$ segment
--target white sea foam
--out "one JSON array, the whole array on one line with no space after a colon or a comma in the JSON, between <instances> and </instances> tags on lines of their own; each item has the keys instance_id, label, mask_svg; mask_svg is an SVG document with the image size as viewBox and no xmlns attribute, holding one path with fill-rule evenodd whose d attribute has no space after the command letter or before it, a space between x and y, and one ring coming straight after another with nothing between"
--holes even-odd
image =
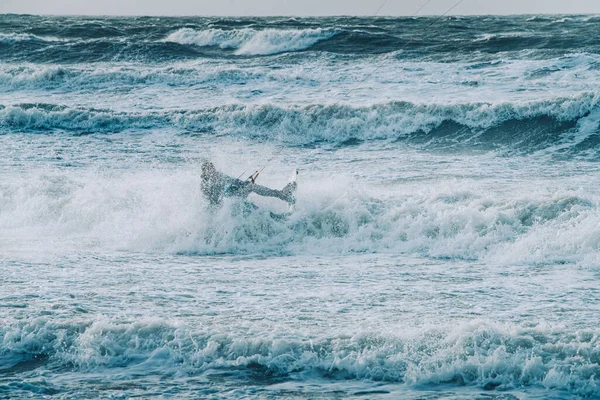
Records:
<instances>
[{"instance_id":1,"label":"white sea foam","mask_svg":"<svg viewBox=\"0 0 600 400\"><path fill-rule=\"evenodd\" d=\"M211 60L191 61L154 65L109 62L90 65L66 65L0 64L0 104L57 102L57 95L70 94L62 99L66 105L88 105L95 108L115 108L127 111L181 108L191 110L237 103L261 105L270 104L284 109L291 105L316 105L337 102L362 107L396 101L416 103L458 104L499 103L499 99L514 104L575 96L596 91L585 82L595 81L600 58L592 54L574 53L559 58L546 60L497 60L486 62L453 63L395 62L390 60L379 69L369 85L359 86L347 99L342 96L364 77L364 70L370 68L371 60L362 60L341 66L332 62L332 55L320 54L315 61L274 68L244 59L225 64ZM114 95L143 96L144 102L113 102ZM93 101L89 101L89 91L94 91ZM285 99L280 98L281 90L285 90ZM439 91L439 85L444 85L445 91Z\"/></svg>"}]
</instances>

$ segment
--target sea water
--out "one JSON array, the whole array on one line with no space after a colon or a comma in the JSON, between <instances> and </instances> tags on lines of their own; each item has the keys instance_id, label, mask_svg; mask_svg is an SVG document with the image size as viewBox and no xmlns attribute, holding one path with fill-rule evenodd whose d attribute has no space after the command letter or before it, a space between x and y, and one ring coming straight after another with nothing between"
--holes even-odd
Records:
<instances>
[{"instance_id":1,"label":"sea water","mask_svg":"<svg viewBox=\"0 0 600 400\"><path fill-rule=\"evenodd\" d=\"M450 17L431 25L435 18L101 18L1 15L0 20L0 398L261 398L556 399L600 396L600 66L599 16ZM211 159L223 173L244 177L266 165L257 183L282 188L295 168L299 169L297 204L286 219L271 217L289 210L278 199L248 198L259 207L250 213L239 199L227 199L219 210L210 209L200 190L200 164Z\"/></svg>"}]
</instances>

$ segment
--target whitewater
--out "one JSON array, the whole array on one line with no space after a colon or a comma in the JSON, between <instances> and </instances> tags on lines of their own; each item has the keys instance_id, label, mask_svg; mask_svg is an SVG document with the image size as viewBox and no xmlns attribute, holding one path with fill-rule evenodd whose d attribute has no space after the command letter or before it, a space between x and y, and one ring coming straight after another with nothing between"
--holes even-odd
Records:
<instances>
[{"instance_id":1,"label":"whitewater","mask_svg":"<svg viewBox=\"0 0 600 400\"><path fill-rule=\"evenodd\" d=\"M600 397L600 93L599 16L447 17L429 35L422 34L433 18L253 18L63 17L0 15L0 398L250 398L571 399ZM289 209L277 199L249 197L258 208L250 212L238 199L227 199L220 210L210 210L200 190L200 166L207 158L231 177L266 166L257 183L274 188L284 187L293 169L299 168L297 203L288 218L273 218Z\"/></svg>"}]
</instances>

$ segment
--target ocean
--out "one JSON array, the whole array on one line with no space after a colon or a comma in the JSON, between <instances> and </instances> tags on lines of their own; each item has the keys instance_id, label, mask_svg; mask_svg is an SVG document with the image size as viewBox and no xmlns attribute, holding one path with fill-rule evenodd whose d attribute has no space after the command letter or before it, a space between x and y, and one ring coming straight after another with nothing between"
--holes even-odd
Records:
<instances>
[{"instance_id":1,"label":"ocean","mask_svg":"<svg viewBox=\"0 0 600 400\"><path fill-rule=\"evenodd\" d=\"M600 16L505 16L390 18L178 18L58 17L0 14L0 398L115 399L187 398L544 399L600 398ZM286 204L274 198L249 197L258 208L250 211L239 198L227 198L221 208L211 210L200 189L200 165L209 159L225 174L244 177L265 166L257 183L273 188L283 188L294 168L299 170L296 206L284 219L272 214L289 212Z\"/></svg>"}]
</instances>

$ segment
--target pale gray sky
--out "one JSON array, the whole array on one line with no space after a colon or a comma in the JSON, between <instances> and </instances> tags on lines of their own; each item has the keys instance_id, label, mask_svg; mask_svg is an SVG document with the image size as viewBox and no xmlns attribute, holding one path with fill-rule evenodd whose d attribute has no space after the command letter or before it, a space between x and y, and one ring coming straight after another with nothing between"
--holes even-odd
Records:
<instances>
[{"instance_id":1,"label":"pale gray sky","mask_svg":"<svg viewBox=\"0 0 600 400\"><path fill-rule=\"evenodd\" d=\"M254 15L292 15L296 16L319 15L373 15L384 0L0 0L0 13L60 14L115 15L223 15L231 16ZM520 14L600 13L600 0L465 0L452 14ZM428 0L388 0L379 15L411 15ZM431 3L420 13L428 15L442 14L458 0L431 0Z\"/></svg>"}]
</instances>

